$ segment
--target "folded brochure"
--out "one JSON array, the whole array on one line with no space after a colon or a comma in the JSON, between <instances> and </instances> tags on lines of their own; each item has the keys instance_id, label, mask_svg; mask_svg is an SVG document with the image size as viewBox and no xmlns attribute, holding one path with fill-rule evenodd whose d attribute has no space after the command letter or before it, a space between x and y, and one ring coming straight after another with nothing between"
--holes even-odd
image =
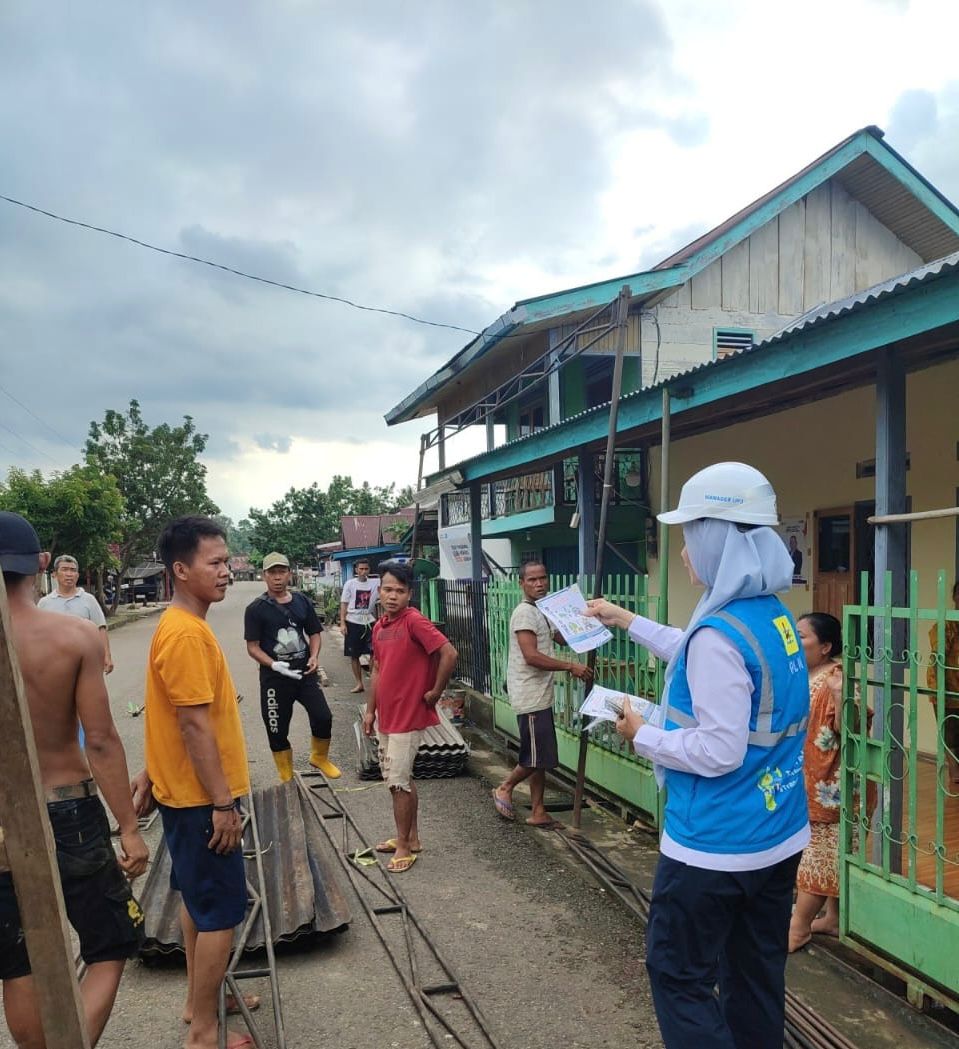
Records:
<instances>
[{"instance_id":1,"label":"folded brochure","mask_svg":"<svg viewBox=\"0 0 959 1049\"><path fill-rule=\"evenodd\" d=\"M653 720L659 708L651 701L599 685L595 685L587 696L578 713L584 717L590 717L594 719L587 727L591 729L601 721L615 722L617 718L617 711L622 710L623 700L628 699L632 710L638 713L647 721Z\"/></svg>"},{"instance_id":2,"label":"folded brochure","mask_svg":"<svg viewBox=\"0 0 959 1049\"><path fill-rule=\"evenodd\" d=\"M577 584L575 583L538 600L536 604L554 627L560 631L567 645L576 653L583 653L597 648L609 641L613 635L598 619L586 615L586 602Z\"/></svg>"}]
</instances>

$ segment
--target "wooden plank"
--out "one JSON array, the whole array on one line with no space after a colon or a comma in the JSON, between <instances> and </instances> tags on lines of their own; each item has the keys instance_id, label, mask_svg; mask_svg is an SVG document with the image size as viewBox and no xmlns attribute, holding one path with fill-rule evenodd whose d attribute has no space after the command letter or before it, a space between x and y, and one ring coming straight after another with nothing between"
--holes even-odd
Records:
<instances>
[{"instance_id":1,"label":"wooden plank","mask_svg":"<svg viewBox=\"0 0 959 1049\"><path fill-rule=\"evenodd\" d=\"M831 191L828 183L814 189L807 197L804 242L804 265L803 310L808 310L830 300L831 210Z\"/></svg>"},{"instance_id":2,"label":"wooden plank","mask_svg":"<svg viewBox=\"0 0 959 1049\"><path fill-rule=\"evenodd\" d=\"M0 780L0 822L3 826L8 863L12 874L28 948L47 1049L89 1049L90 1045L85 1026L66 919L53 839L42 789L33 734L20 671L12 643L11 625L5 587L0 575L0 736L4 741L4 758Z\"/></svg>"},{"instance_id":3,"label":"wooden plank","mask_svg":"<svg viewBox=\"0 0 959 1049\"><path fill-rule=\"evenodd\" d=\"M801 199L781 213L779 217L779 287L778 291L779 313L786 316L799 316L803 311L803 282L805 207L805 202Z\"/></svg>"},{"instance_id":4,"label":"wooden plank","mask_svg":"<svg viewBox=\"0 0 959 1049\"><path fill-rule=\"evenodd\" d=\"M749 240L747 239L731 248L721 259L722 306L723 310L748 310L749 302Z\"/></svg>"},{"instance_id":5,"label":"wooden plank","mask_svg":"<svg viewBox=\"0 0 959 1049\"><path fill-rule=\"evenodd\" d=\"M717 260L701 272L693 277L691 281L691 305L693 309L721 306L721 260Z\"/></svg>"},{"instance_id":6,"label":"wooden plank","mask_svg":"<svg viewBox=\"0 0 959 1049\"><path fill-rule=\"evenodd\" d=\"M856 291L855 274L855 203L839 184L831 181L831 248L829 300L833 301L846 297Z\"/></svg>"},{"instance_id":7,"label":"wooden plank","mask_svg":"<svg viewBox=\"0 0 959 1049\"><path fill-rule=\"evenodd\" d=\"M779 261L779 218L775 218L750 236L749 275L749 312L756 314L778 313Z\"/></svg>"}]
</instances>

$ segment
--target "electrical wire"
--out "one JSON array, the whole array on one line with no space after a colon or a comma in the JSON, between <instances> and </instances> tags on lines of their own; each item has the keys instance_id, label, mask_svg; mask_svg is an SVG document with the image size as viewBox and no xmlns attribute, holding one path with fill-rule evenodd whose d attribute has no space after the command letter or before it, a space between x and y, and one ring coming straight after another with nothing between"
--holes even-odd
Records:
<instances>
[{"instance_id":1,"label":"electrical wire","mask_svg":"<svg viewBox=\"0 0 959 1049\"><path fill-rule=\"evenodd\" d=\"M357 310L402 318L417 324L456 331L480 337L483 332L456 325L429 320L401 311L358 303L345 297L314 291L246 272L217 262L187 253L175 251L110 229L67 217L0 193L0 200L63 223L115 238L164 255L210 267L246 279L311 297L342 304Z\"/></svg>"},{"instance_id":2,"label":"electrical wire","mask_svg":"<svg viewBox=\"0 0 959 1049\"><path fill-rule=\"evenodd\" d=\"M0 427L36 453L48 459L56 464L56 460L48 454L37 448L15 431L3 422L0 422Z\"/></svg>"},{"instance_id":3,"label":"electrical wire","mask_svg":"<svg viewBox=\"0 0 959 1049\"><path fill-rule=\"evenodd\" d=\"M37 421L43 425L52 433L61 440L68 444L74 443L71 439L66 437L58 431L12 394L4 387L0 384L0 391Z\"/></svg>"}]
</instances>

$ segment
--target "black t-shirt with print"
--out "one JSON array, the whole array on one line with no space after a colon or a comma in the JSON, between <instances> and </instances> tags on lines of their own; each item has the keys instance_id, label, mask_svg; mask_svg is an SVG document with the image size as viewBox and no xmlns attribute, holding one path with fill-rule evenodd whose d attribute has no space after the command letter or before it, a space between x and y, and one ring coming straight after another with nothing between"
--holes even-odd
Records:
<instances>
[{"instance_id":1,"label":"black t-shirt with print","mask_svg":"<svg viewBox=\"0 0 959 1049\"><path fill-rule=\"evenodd\" d=\"M293 669L304 669L309 657L308 637L323 630L311 601L302 593L294 591L289 602L280 604L266 592L248 605L244 619L244 640L257 642L263 651L275 661L288 662ZM270 668L260 665L260 674L272 674Z\"/></svg>"}]
</instances>

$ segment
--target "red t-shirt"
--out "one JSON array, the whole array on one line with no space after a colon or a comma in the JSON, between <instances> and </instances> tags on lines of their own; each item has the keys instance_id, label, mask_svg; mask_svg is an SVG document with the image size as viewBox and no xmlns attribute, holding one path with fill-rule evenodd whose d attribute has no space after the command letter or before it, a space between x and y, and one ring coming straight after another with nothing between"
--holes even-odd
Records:
<instances>
[{"instance_id":1,"label":"red t-shirt","mask_svg":"<svg viewBox=\"0 0 959 1049\"><path fill-rule=\"evenodd\" d=\"M376 698L378 730L383 733L401 733L424 729L439 723L439 715L422 698L434 685L437 659L434 654L447 643L447 638L415 608L408 607L392 620L386 616L381 617L372 630L372 645L377 675Z\"/></svg>"}]
</instances>

